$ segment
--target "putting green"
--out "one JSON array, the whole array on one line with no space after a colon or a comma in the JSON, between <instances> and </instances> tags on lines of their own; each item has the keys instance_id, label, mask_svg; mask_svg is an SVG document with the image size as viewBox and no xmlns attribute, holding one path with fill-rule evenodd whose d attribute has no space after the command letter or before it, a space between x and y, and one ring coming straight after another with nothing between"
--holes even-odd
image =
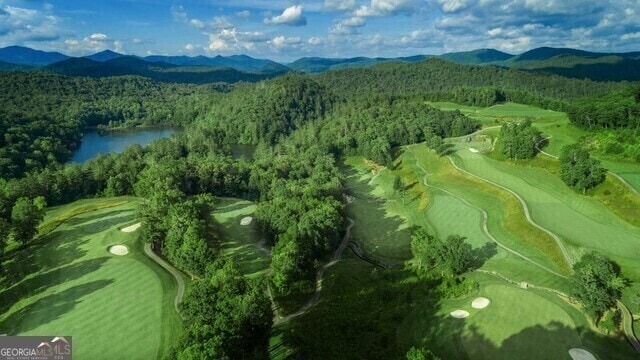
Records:
<instances>
[{"instance_id":1,"label":"putting green","mask_svg":"<svg viewBox=\"0 0 640 360\"><path fill-rule=\"evenodd\" d=\"M72 335L74 344L74 357L81 359L101 359L128 358L132 359L157 358L167 355L180 334L181 322L173 306L176 286L172 277L144 255L139 235L123 233L119 228L135 219L135 201L129 201L122 205L83 213L82 209L89 205L99 209L101 202L113 202L114 199L100 199L72 204L55 209L58 214L82 212L62 222L53 232L29 245L26 249L14 250L2 264L12 277L3 278L0 284L0 303L2 307L0 318L0 333L27 335ZM127 256L113 256L106 251L113 244L125 245L130 251Z\"/></svg>"},{"instance_id":2,"label":"putting green","mask_svg":"<svg viewBox=\"0 0 640 360\"><path fill-rule=\"evenodd\" d=\"M489 285L483 291L484 295L492 299L492 305L480 311L469 307L470 315L464 323L464 330L462 334L463 344L468 354L473 354L473 359L528 359L563 358L569 349L582 346L579 334L575 331L576 325L572 319L563 309L552 302L530 291L520 289L506 285Z\"/></svg>"},{"instance_id":3,"label":"putting green","mask_svg":"<svg viewBox=\"0 0 640 360\"><path fill-rule=\"evenodd\" d=\"M257 207L255 203L243 200L227 198L216 198L216 205L213 215L214 222L212 223L213 231L212 236L218 241L223 254L231 256L244 274L252 276L257 276L264 273L270 267L270 258L265 250L261 250L258 245L262 239L257 223L254 220L243 226L242 220L253 215Z\"/></svg>"}]
</instances>

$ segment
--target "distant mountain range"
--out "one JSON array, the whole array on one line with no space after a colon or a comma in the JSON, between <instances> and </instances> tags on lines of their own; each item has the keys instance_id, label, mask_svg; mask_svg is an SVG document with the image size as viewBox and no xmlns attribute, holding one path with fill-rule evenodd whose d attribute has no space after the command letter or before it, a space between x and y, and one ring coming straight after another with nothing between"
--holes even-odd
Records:
<instances>
[{"instance_id":1,"label":"distant mountain range","mask_svg":"<svg viewBox=\"0 0 640 360\"><path fill-rule=\"evenodd\" d=\"M516 55L492 49L480 49L471 51L448 53L440 55L418 55L409 57L387 58L376 57L334 58L306 57L287 64L283 64L264 59L257 59L244 55L206 57L202 56L162 56L158 55L142 57L124 55L108 50L81 58L72 57L56 52L46 52L18 46L11 46L0 49L0 71L47 71L72 76L88 76L95 77L125 75L137 75L149 77L160 81L205 83L206 82L218 82L257 81L264 78L276 76L291 71L310 73L319 73L331 70L367 67L386 62L416 62L435 57L462 64L510 67L539 72L546 72L574 78L588 78L600 81L616 81L621 80L640 81L640 52L614 53L602 53L566 48L541 47Z\"/></svg>"}]
</instances>

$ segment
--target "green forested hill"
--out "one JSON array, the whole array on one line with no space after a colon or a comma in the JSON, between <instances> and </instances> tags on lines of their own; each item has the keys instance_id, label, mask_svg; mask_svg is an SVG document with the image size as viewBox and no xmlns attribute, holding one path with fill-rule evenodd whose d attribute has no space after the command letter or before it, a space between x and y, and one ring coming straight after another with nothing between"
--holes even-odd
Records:
<instances>
[{"instance_id":1,"label":"green forested hill","mask_svg":"<svg viewBox=\"0 0 640 360\"><path fill-rule=\"evenodd\" d=\"M145 78L129 76L98 79L66 77L52 74L14 72L0 74L0 86L3 90L0 94L0 135L0 173L7 178L19 176L25 171L41 168L52 161L64 162L69 158L70 150L78 145L82 127L109 124L123 126L148 125L180 125L191 121L199 110L205 96L214 92L212 86L176 85L162 84Z\"/></svg>"},{"instance_id":2,"label":"green forested hill","mask_svg":"<svg viewBox=\"0 0 640 360\"><path fill-rule=\"evenodd\" d=\"M264 74L244 72L228 67L194 66L180 66L162 62L150 62L131 56L121 56L103 62L92 60L88 58L72 58L37 69L35 71L54 73L67 76L100 78L114 76L134 75L146 77L158 81L172 83L182 83L203 84L219 82L234 83L243 81L248 82L255 82L275 76L274 74Z\"/></svg>"},{"instance_id":3,"label":"green forested hill","mask_svg":"<svg viewBox=\"0 0 640 360\"><path fill-rule=\"evenodd\" d=\"M457 64L439 59L428 59L428 60L413 64L392 63L378 64L368 69L351 69L327 72L316 76L315 80L341 96L364 96L377 93L394 94L453 92L457 89L466 88L470 89L485 88L492 88L502 93L503 99L547 107L563 108L562 103L583 97L601 94L625 88L626 83L598 82L586 80L568 79L557 75L539 74L521 70L490 66L473 66ZM468 103L461 94L460 98L449 99ZM471 91L479 96L485 96L483 92Z\"/></svg>"}]
</instances>

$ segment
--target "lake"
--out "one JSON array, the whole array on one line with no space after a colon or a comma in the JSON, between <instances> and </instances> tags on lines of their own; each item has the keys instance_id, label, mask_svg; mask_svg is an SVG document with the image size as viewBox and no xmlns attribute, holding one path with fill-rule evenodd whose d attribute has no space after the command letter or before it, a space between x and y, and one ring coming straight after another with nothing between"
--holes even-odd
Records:
<instances>
[{"instance_id":1,"label":"lake","mask_svg":"<svg viewBox=\"0 0 640 360\"><path fill-rule=\"evenodd\" d=\"M125 150L129 145L138 144L144 146L148 144L152 141L161 138L165 138L181 130L174 128L147 128L145 129L134 129L122 131L106 132L102 135L96 130L89 130L85 132L80 146L74 153L70 162L83 163L99 154L115 153L119 153Z\"/></svg>"}]
</instances>

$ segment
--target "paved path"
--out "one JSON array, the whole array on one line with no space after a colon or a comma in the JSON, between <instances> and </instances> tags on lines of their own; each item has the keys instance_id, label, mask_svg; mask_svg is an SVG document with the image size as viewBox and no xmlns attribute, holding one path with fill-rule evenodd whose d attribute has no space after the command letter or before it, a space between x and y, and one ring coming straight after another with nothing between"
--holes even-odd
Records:
<instances>
[{"instance_id":1,"label":"paved path","mask_svg":"<svg viewBox=\"0 0 640 360\"><path fill-rule=\"evenodd\" d=\"M178 306L182 301L184 294L185 288L185 284L183 279L176 268L175 268L170 264L156 254L149 243L144 244L144 251L147 256L157 263L166 270L173 275L177 282L178 287L176 295L174 299L174 306L180 317L184 320L179 310Z\"/></svg>"},{"instance_id":2,"label":"paved path","mask_svg":"<svg viewBox=\"0 0 640 360\"><path fill-rule=\"evenodd\" d=\"M633 316L629 310L622 302L618 300L617 303L618 306L621 311L623 320L623 329L626 336L628 340L636 350L636 351L640 352L640 342L634 333L633 324Z\"/></svg>"},{"instance_id":3,"label":"paved path","mask_svg":"<svg viewBox=\"0 0 640 360\"><path fill-rule=\"evenodd\" d=\"M424 172L423 182L425 186L433 188L452 196L466 204L466 205L475 209L481 212L483 216L482 229L485 234L500 247L532 264L541 268L555 275L566 279L568 277L543 265L516 251L503 244L491 234L488 228L488 213L483 209L472 204L465 199L456 195L445 189L429 184L428 179L429 174L426 170L420 163L418 158L413 151L410 145L406 147L416 160L416 165Z\"/></svg>"},{"instance_id":4,"label":"paved path","mask_svg":"<svg viewBox=\"0 0 640 360\"><path fill-rule=\"evenodd\" d=\"M560 249L567 264L572 269L573 263L566 248L560 238L556 234L549 230L541 226L534 221L530 215L530 211L527 204L521 196L514 191L506 187L477 175L463 169L458 166L453 159L449 156L448 158L452 165L458 170L464 173L495 186L500 188L510 193L516 197L519 201L523 207L527 221L535 227L546 233L553 238L556 243Z\"/></svg>"},{"instance_id":5,"label":"paved path","mask_svg":"<svg viewBox=\"0 0 640 360\"><path fill-rule=\"evenodd\" d=\"M318 302L322 291L322 285L323 277L327 269L336 264L347 246L351 235L351 228L356 224L352 219L347 217L349 224L346 229L344 237L338 248L334 254L331 261L323 266L318 272L316 278L316 289L314 294L310 300L295 312L284 317L280 316L274 311L276 315L274 321L276 323L288 322L290 320L304 314L313 306ZM275 306L271 292L268 286L268 291L269 295L272 300L272 305Z\"/></svg>"}]
</instances>

